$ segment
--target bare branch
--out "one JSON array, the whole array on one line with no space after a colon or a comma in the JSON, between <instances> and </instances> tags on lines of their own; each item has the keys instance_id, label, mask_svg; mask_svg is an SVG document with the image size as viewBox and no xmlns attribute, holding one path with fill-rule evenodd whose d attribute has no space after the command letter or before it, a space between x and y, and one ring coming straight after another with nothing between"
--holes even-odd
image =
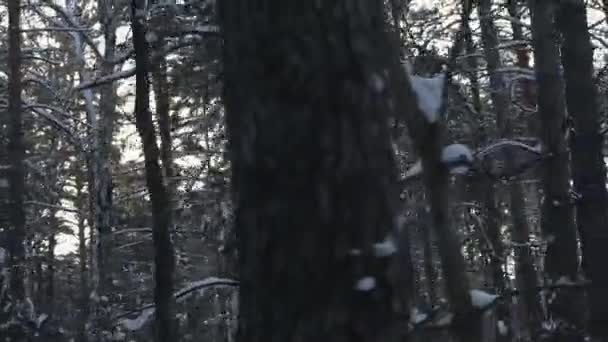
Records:
<instances>
[{"instance_id":1,"label":"bare branch","mask_svg":"<svg viewBox=\"0 0 608 342\"><path fill-rule=\"evenodd\" d=\"M23 29L20 31L25 33L29 32L82 32L91 31L91 29L89 28L81 28L61 27L47 27L43 28L35 28Z\"/></svg>"},{"instance_id":2,"label":"bare branch","mask_svg":"<svg viewBox=\"0 0 608 342\"><path fill-rule=\"evenodd\" d=\"M140 228L127 228L118 230L114 232L113 231L113 235L127 234L132 233L152 233L152 228L148 227L142 227Z\"/></svg>"}]
</instances>

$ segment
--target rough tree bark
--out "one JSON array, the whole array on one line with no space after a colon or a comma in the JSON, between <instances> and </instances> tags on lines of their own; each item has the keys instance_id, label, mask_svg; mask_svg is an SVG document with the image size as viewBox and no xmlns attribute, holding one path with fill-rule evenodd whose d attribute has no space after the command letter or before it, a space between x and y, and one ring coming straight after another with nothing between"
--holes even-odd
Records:
<instances>
[{"instance_id":1,"label":"rough tree bark","mask_svg":"<svg viewBox=\"0 0 608 342\"><path fill-rule=\"evenodd\" d=\"M20 19L21 13L21 1L8 1L8 14L9 18L8 39L8 106L7 110L8 122L8 156L10 163L10 167L8 171L9 193L9 222L6 236L7 250L9 254L9 268L10 268L8 289L10 306L4 308L9 308L8 322L3 322L3 328L7 340L16 341L25 341L24 330L19 324L13 324L15 317L21 313L26 295L26 254L25 245L26 235L24 202L25 180L25 172L23 161L25 156L22 108L22 68Z\"/></svg>"},{"instance_id":2,"label":"rough tree bark","mask_svg":"<svg viewBox=\"0 0 608 342\"><path fill-rule=\"evenodd\" d=\"M558 26L563 36L561 48L565 79L565 89L568 112L574 124L570 142L572 154L572 168L575 191L580 195L576 203L576 219L581 240L583 255L583 268L591 283L588 289L588 301L590 312L590 331L595 335L608 337L608 295L605 291L608 287L608 274L604 268L604 263L608 258L608 195L606 189L606 169L602 151L603 138L600 134L600 117L597 94L593 76L593 50L588 29L586 5L582 0L562 1L558 13Z\"/></svg>"},{"instance_id":3,"label":"rough tree bark","mask_svg":"<svg viewBox=\"0 0 608 342\"><path fill-rule=\"evenodd\" d=\"M146 40L146 36L144 0L132 0L131 5L133 39L136 67L136 89L135 110L136 126L141 139L144 153L146 176L146 181L151 200L153 220L153 238L155 254L155 282L154 297L156 308L156 342L163 342L175 340L172 306L173 306L173 274L175 266L174 254L169 227L170 227L169 199L159 162L160 153L156 140L156 135L149 103L149 95L150 89L148 75L150 69L148 44Z\"/></svg>"},{"instance_id":4,"label":"rough tree bark","mask_svg":"<svg viewBox=\"0 0 608 342\"><path fill-rule=\"evenodd\" d=\"M423 246L424 250L424 273L426 278L430 304L437 305L439 297L438 292L438 283L439 276L434 262L433 251L434 247L431 226L425 221L423 221L423 225L421 229L422 233L422 237L424 244ZM419 216L421 220L426 214L425 210L421 210Z\"/></svg>"},{"instance_id":5,"label":"rough tree bark","mask_svg":"<svg viewBox=\"0 0 608 342\"><path fill-rule=\"evenodd\" d=\"M542 124L541 137L545 153L551 157L546 159L542 167L542 182L543 198L541 206L541 229L546 239L547 245L544 267L547 278L551 281L556 281L561 278L576 279L578 271L577 240L573 209L569 192L570 170L564 130L566 117L565 104L559 99L563 99L563 84L560 72L559 53L553 27L556 3L542 0L529 0L530 9L532 14L531 18L536 78L538 85L538 106ZM560 292L557 299L552 302L551 310L553 314L575 324L579 324L583 316L570 293L565 290Z\"/></svg>"},{"instance_id":6,"label":"rough tree bark","mask_svg":"<svg viewBox=\"0 0 608 342\"><path fill-rule=\"evenodd\" d=\"M399 341L406 323L397 320L400 313L407 320L409 304L405 295L397 300L399 290L389 278L389 265L396 254L381 258L374 254L374 244L384 241L396 225L397 194L394 187L396 178L387 120L394 107L388 94L386 52L393 52L388 47L381 1L324 1L274 0L259 6L247 1L227 0L221 2L221 21L225 42L225 99L230 142L241 275L238 341Z\"/></svg>"},{"instance_id":7,"label":"rough tree bark","mask_svg":"<svg viewBox=\"0 0 608 342\"><path fill-rule=\"evenodd\" d=\"M10 223L7 239L11 265L10 284L10 292L15 304L19 304L24 300L25 294L24 280L25 276L25 253L24 242L26 234L24 205L25 173L23 162L25 155L22 110L22 72L20 19L21 13L21 0L8 1L9 26L8 37L9 35L8 67L9 71L8 92L9 137L8 154L11 165L9 176L10 206Z\"/></svg>"}]
</instances>

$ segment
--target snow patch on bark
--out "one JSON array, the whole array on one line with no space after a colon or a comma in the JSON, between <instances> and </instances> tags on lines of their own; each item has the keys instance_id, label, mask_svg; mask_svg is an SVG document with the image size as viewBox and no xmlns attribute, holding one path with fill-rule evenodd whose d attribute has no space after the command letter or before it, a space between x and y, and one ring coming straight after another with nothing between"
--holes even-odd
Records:
<instances>
[{"instance_id":1,"label":"snow patch on bark","mask_svg":"<svg viewBox=\"0 0 608 342\"><path fill-rule=\"evenodd\" d=\"M492 294L486 292L478 289L471 289L470 293L472 305L477 308L481 309L485 308L495 302L499 296Z\"/></svg>"},{"instance_id":2,"label":"snow patch on bark","mask_svg":"<svg viewBox=\"0 0 608 342\"><path fill-rule=\"evenodd\" d=\"M355 284L355 289L361 291L370 291L374 289L376 285L376 280L374 277L368 276L366 277L360 278Z\"/></svg>"},{"instance_id":3,"label":"snow patch on bark","mask_svg":"<svg viewBox=\"0 0 608 342\"><path fill-rule=\"evenodd\" d=\"M405 62L404 67L409 78L411 86L416 96L419 108L423 113L427 121L431 123L438 121L442 102L444 85L446 76L444 72L440 73L435 76L430 78L413 75L410 64Z\"/></svg>"},{"instance_id":4,"label":"snow patch on bark","mask_svg":"<svg viewBox=\"0 0 608 342\"><path fill-rule=\"evenodd\" d=\"M375 256L380 258L385 257L387 257L397 252L397 248L395 244L394 240L389 234L384 241L376 243L373 246L374 254Z\"/></svg>"}]
</instances>

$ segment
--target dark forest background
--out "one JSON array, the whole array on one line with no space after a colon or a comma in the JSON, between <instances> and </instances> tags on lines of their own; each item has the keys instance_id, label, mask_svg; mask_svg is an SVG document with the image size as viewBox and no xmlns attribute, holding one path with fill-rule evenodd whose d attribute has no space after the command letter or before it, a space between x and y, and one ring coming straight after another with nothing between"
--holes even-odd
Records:
<instances>
[{"instance_id":1,"label":"dark forest background","mask_svg":"<svg viewBox=\"0 0 608 342\"><path fill-rule=\"evenodd\" d=\"M525 341L608 341L608 274L603 264L608 258L608 204L606 177L608 3L601 0L390 0L246 1L232 0L2 0L0 8L0 341L9 341Z\"/></svg>"}]
</instances>

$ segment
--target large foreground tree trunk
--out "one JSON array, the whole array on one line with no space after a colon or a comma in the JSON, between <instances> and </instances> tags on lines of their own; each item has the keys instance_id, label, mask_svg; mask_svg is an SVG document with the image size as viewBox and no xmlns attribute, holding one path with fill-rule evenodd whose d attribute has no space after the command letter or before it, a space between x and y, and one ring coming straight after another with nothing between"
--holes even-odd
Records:
<instances>
[{"instance_id":1,"label":"large foreground tree trunk","mask_svg":"<svg viewBox=\"0 0 608 342\"><path fill-rule=\"evenodd\" d=\"M11 165L9 181L10 201L10 223L7 240L11 266L10 281L10 292L15 304L21 303L25 296L24 280L25 276L25 255L24 242L26 234L25 227L25 215L23 199L25 187L25 172L23 164L25 152L23 137L21 66L22 66L21 51L21 37L20 26L21 4L20 0L8 1L9 23L9 41L8 62L9 76L8 85L9 143L9 149L8 154Z\"/></svg>"},{"instance_id":2,"label":"large foreground tree trunk","mask_svg":"<svg viewBox=\"0 0 608 342\"><path fill-rule=\"evenodd\" d=\"M593 78L593 50L588 29L585 2L578 0L562 1L558 19L558 25L563 35L562 48L562 58L566 83L566 98L568 111L574 122L574 130L571 135L572 167L575 190L580 196L576 204L577 224L582 243L584 271L591 281L588 293L590 316L590 330L595 335L608 337L608 272L606 272L604 263L608 258L608 198L606 188L606 167L603 159L602 150L603 139L599 132L600 122L597 93Z\"/></svg>"},{"instance_id":3,"label":"large foreground tree trunk","mask_svg":"<svg viewBox=\"0 0 608 342\"><path fill-rule=\"evenodd\" d=\"M149 104L149 95L150 89L148 75L150 69L148 44L146 40L145 15L145 0L132 0L132 27L136 66L136 89L135 110L136 124L142 143L144 154L147 186L151 198L153 221L153 238L155 254L155 282L154 297L156 308L156 342L175 341L175 336L172 307L173 303L173 287L174 255L170 232L170 209L168 192L164 183L162 172L159 162L160 153L156 140L156 135Z\"/></svg>"},{"instance_id":4,"label":"large foreground tree trunk","mask_svg":"<svg viewBox=\"0 0 608 342\"><path fill-rule=\"evenodd\" d=\"M8 122L8 157L10 162L9 177L9 223L6 238L7 249L9 253L10 280L9 284L10 306L5 306L4 314L8 313L8 322L2 322L0 335L5 336L6 340L17 341L24 341L25 336L23 327L19 323L15 323L15 319L21 313L26 295L26 262L26 258L24 242L26 238L25 215L24 207L25 173L23 162L25 155L23 138L22 95L22 76L21 69L22 65L20 20L21 12L21 1L8 1L9 26L8 33L9 48L8 53L8 106L7 110Z\"/></svg>"},{"instance_id":5,"label":"large foreground tree trunk","mask_svg":"<svg viewBox=\"0 0 608 342\"><path fill-rule=\"evenodd\" d=\"M388 49L381 1L350 2L346 1L320 2L293 0L269 1L265 6L251 5L249 1L225 0L220 3L225 46L225 99L230 140L241 273L239 330L238 338L240 342L293 341L398 341L406 322L398 320L398 312L407 320L408 303L405 295L396 301L396 292L412 289L397 288L389 276L389 266L395 255L390 248L374 248L374 244L384 242L396 225L395 165L389 138L387 118L393 111L388 93L386 54L393 52Z\"/></svg>"}]
</instances>

